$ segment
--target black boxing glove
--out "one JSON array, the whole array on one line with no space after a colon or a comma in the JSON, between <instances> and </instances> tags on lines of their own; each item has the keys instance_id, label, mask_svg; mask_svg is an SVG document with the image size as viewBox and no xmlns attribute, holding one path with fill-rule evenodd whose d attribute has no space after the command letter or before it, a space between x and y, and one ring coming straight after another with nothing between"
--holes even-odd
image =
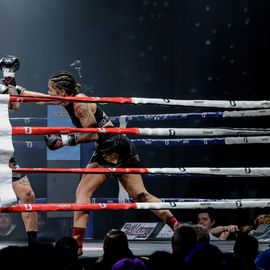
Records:
<instances>
[{"instance_id":1,"label":"black boxing glove","mask_svg":"<svg viewBox=\"0 0 270 270\"><path fill-rule=\"evenodd\" d=\"M0 60L0 69L2 70L4 79L6 85L11 85L16 86L15 76L15 72L20 68L20 63L18 58L12 55L5 55L7 56L3 56Z\"/></svg>"},{"instance_id":2,"label":"black boxing glove","mask_svg":"<svg viewBox=\"0 0 270 270\"><path fill-rule=\"evenodd\" d=\"M4 77L4 78L9 77L13 77L15 76L15 72L20 69L20 63L18 58L12 55L5 55L7 56L3 56L0 60L0 69L2 70Z\"/></svg>"},{"instance_id":3,"label":"black boxing glove","mask_svg":"<svg viewBox=\"0 0 270 270\"><path fill-rule=\"evenodd\" d=\"M48 135L44 136L44 138L48 148L51 150L56 150L63 147L64 146L73 146L77 145L77 140L76 142L77 134L63 135L53 134L55 135Z\"/></svg>"}]
</instances>

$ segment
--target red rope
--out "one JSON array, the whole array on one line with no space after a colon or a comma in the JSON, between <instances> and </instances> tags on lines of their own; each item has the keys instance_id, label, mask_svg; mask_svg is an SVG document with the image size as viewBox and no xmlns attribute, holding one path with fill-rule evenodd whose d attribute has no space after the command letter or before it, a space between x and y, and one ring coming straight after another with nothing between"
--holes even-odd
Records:
<instances>
[{"instance_id":1,"label":"red rope","mask_svg":"<svg viewBox=\"0 0 270 270\"><path fill-rule=\"evenodd\" d=\"M119 173L123 174L128 173L132 173L136 174L149 173L149 172L148 168L15 168L17 169L12 169L12 172L15 173L21 174L23 173L32 174L53 173L68 173L72 174L85 173L100 173L102 174Z\"/></svg>"},{"instance_id":2,"label":"red rope","mask_svg":"<svg viewBox=\"0 0 270 270\"><path fill-rule=\"evenodd\" d=\"M46 204L18 204L7 207L0 207L0 213L24 212L49 211L80 211L101 210L120 210L137 209L137 207L136 203L89 203L85 204L65 203L50 203Z\"/></svg>"},{"instance_id":3,"label":"red rope","mask_svg":"<svg viewBox=\"0 0 270 270\"><path fill-rule=\"evenodd\" d=\"M12 96L11 94L10 98L10 102L51 102L56 101L55 105L56 104L58 104L60 100L60 102L73 101L84 102L105 103L118 103L122 104L124 103L128 103L132 104L133 103L132 98L126 97L78 97L74 97L68 96L70 97L50 96L37 97L27 96Z\"/></svg>"},{"instance_id":4,"label":"red rope","mask_svg":"<svg viewBox=\"0 0 270 270\"><path fill-rule=\"evenodd\" d=\"M38 135L57 134L61 134L82 133L104 133L123 134L130 134L137 135L141 134L139 128L81 128L61 127L12 127L12 135Z\"/></svg>"}]
</instances>

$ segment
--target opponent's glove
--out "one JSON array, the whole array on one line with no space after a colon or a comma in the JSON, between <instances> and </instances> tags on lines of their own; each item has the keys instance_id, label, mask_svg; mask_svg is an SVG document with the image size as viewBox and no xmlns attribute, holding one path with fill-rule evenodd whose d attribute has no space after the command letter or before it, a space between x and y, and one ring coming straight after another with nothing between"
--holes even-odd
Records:
<instances>
[{"instance_id":1,"label":"opponent's glove","mask_svg":"<svg viewBox=\"0 0 270 270\"><path fill-rule=\"evenodd\" d=\"M20 63L18 58L12 55L5 55L7 56L3 56L0 60L0 69L2 70L4 77L5 78L9 77L12 78L15 76L15 72L20 68Z\"/></svg>"},{"instance_id":2,"label":"opponent's glove","mask_svg":"<svg viewBox=\"0 0 270 270\"><path fill-rule=\"evenodd\" d=\"M56 150L63 147L64 146L73 146L77 145L77 140L76 142L77 135L75 134L71 134L69 135L48 135L44 136L45 141L47 145L50 150Z\"/></svg>"},{"instance_id":3,"label":"opponent's glove","mask_svg":"<svg viewBox=\"0 0 270 270\"><path fill-rule=\"evenodd\" d=\"M3 78L4 83L6 86L11 85L15 87L16 85L15 76L15 72L19 69L20 65L19 59L17 57L10 55L6 55L0 59L0 69L2 70L4 79Z\"/></svg>"}]
</instances>

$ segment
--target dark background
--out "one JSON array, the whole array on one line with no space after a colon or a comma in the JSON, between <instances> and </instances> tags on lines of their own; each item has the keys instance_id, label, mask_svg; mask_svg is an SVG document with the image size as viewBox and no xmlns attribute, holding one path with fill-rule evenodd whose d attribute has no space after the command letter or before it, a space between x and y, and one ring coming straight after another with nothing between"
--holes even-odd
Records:
<instances>
[{"instance_id":1,"label":"dark background","mask_svg":"<svg viewBox=\"0 0 270 270\"><path fill-rule=\"evenodd\" d=\"M95 96L104 96L149 97L179 99L254 100L269 99L269 20L270 2L266 0L141 0L4 0L0 0L0 18L1 32L0 55L11 54L18 56L22 65L17 75L17 83L30 89L46 93L48 78L53 72L64 69L74 72L85 94ZM270 149L268 145L234 145L226 146L146 147L138 147L144 167L175 167L192 166L196 167L257 166L269 166L268 155ZM269 179L218 178L168 177L145 177L145 184L149 191L160 197L233 198L269 198ZM130 123L129 126L160 127L268 127L269 116L258 119L236 119L157 122L153 123ZM110 104L102 106L109 115L187 112L202 111L197 108L167 107L151 105L123 105ZM129 213L95 213L98 221L100 217L96 230L96 235L104 233L108 227L117 226L128 219L147 221L156 219L151 213L134 211ZM15 152L21 167L47 167L46 150L17 148ZM267 209L236 211L222 210L222 222L248 223L256 213ZM46 106L39 106L35 104L22 104L21 109L11 113L11 117L47 117ZM34 176L29 175L37 197L47 197L47 175ZM96 197L117 197L118 188L115 180L111 179L97 191ZM175 213L180 220L189 221L194 219L194 211L179 210ZM81 61L81 79L76 69L69 65L77 59ZM32 136L29 140L42 140L37 136ZM26 140L23 136L15 140ZM125 219L118 218L123 214Z\"/></svg>"}]
</instances>

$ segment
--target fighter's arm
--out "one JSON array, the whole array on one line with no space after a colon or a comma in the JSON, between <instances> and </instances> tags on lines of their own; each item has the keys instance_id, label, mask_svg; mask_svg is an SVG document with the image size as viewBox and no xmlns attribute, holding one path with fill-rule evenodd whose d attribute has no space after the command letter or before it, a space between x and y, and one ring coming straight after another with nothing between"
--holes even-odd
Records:
<instances>
[{"instance_id":1,"label":"fighter's arm","mask_svg":"<svg viewBox=\"0 0 270 270\"><path fill-rule=\"evenodd\" d=\"M24 88L22 88L22 90L20 94L20 96L24 96L39 97L51 97L50 95L41 93L41 92L32 91ZM56 101L41 101L43 102L39 101L41 102L36 102L36 104L43 105L58 105L62 102Z\"/></svg>"},{"instance_id":2,"label":"fighter's arm","mask_svg":"<svg viewBox=\"0 0 270 270\"><path fill-rule=\"evenodd\" d=\"M96 120L94 114L95 109L96 111L96 104L92 103L74 103L74 110L76 115L80 120L81 124L83 128L87 128L92 127L96 125ZM92 141L96 141L98 138L98 133L82 133L78 135L76 139L77 143L87 143Z\"/></svg>"},{"instance_id":3,"label":"fighter's arm","mask_svg":"<svg viewBox=\"0 0 270 270\"><path fill-rule=\"evenodd\" d=\"M76 134L62 135L58 134L45 136L45 140L47 145L50 150L56 150L63 147L64 146L74 146L78 144L91 142L92 141L96 141L98 138L98 133L79 133L81 134ZM94 112L96 108L96 104L86 103L74 103L74 110L76 115L80 120L82 127L86 128L95 126L96 125L96 121L94 116Z\"/></svg>"},{"instance_id":4,"label":"fighter's arm","mask_svg":"<svg viewBox=\"0 0 270 270\"><path fill-rule=\"evenodd\" d=\"M47 97L51 97L49 95L41 93L42 92L37 92L28 90L24 88L24 89L21 94L21 96L26 96L41 97L45 97L43 96Z\"/></svg>"}]
</instances>

